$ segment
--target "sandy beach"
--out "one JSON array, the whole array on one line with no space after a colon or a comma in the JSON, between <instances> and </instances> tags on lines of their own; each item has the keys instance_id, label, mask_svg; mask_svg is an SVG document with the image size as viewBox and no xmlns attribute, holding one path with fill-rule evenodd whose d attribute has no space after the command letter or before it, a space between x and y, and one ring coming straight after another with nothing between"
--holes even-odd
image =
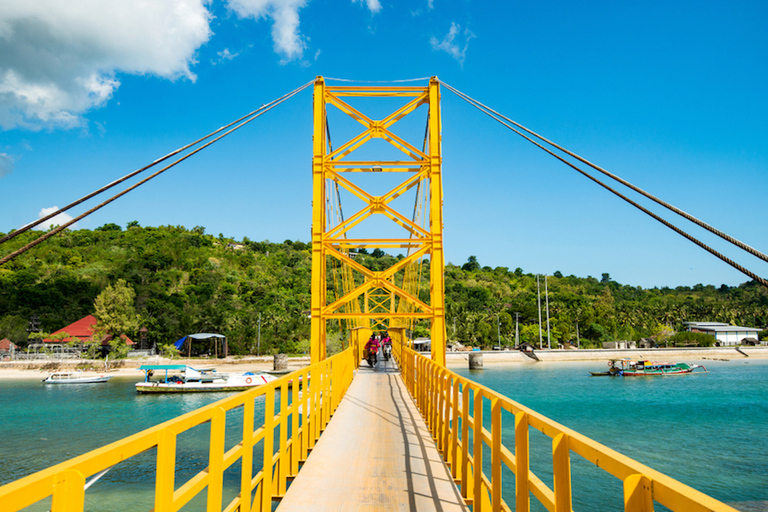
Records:
<instances>
[{"instance_id":1,"label":"sandy beach","mask_svg":"<svg viewBox=\"0 0 768 512\"><path fill-rule=\"evenodd\" d=\"M88 374L100 374L107 373L111 375L140 378L144 374L137 368L143 364L186 364L198 368L214 368L220 372L238 373L250 371L272 371L274 364L272 356L242 358L208 359L170 359L158 357L109 361L108 368L104 368L105 362L101 360L21 361L0 361L0 380L17 379L43 379L51 372L81 369ZM709 360L768 359L768 346L754 347L671 348L621 350L601 349L567 350L535 350L540 363L570 361L606 361L623 358L678 362ZM519 351L483 351L483 364L539 364ZM468 364L469 352L447 352L447 363L448 367L462 367ZM288 370L294 370L308 365L310 361L308 356L288 358Z\"/></svg>"},{"instance_id":2,"label":"sandy beach","mask_svg":"<svg viewBox=\"0 0 768 512\"><path fill-rule=\"evenodd\" d=\"M80 369L87 375L107 374L117 376L143 378L143 372L137 369L144 364L160 365L164 364L175 365L188 365L198 368L213 368L220 372L231 373L241 373L249 371L270 371L274 369L273 356L263 356L244 358L228 358L215 360L205 359L170 359L158 357L109 361L106 370L104 360L88 360L74 359L58 361L6 361L0 362L0 380L17 379L43 379L52 371L68 371ZM292 371L308 365L310 361L307 356L288 358L288 369Z\"/></svg>"}]
</instances>

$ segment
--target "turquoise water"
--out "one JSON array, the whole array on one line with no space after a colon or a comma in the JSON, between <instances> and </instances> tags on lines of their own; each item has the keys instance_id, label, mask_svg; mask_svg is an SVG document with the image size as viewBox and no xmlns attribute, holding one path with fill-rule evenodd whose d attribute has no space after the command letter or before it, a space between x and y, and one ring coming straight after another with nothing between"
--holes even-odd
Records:
<instances>
[{"instance_id":1,"label":"turquoise water","mask_svg":"<svg viewBox=\"0 0 768 512\"><path fill-rule=\"evenodd\" d=\"M0 445L0 485L113 442L157 424L227 397L230 393L170 395L138 395L133 386L139 379L121 377L104 384L58 386L41 384L40 380L0 381L0 430L4 433ZM152 509L154 497L154 472L157 452L153 449L123 462L112 469L86 492L86 510L94 512L115 512ZM209 428L206 423L180 435L177 441L177 467L175 479L176 487L208 466ZM226 450L242 440L242 408L227 412ZM224 504L228 504L239 492L239 462L225 472ZM205 492L182 510L205 510ZM256 423L263 424L263 397L256 401ZM49 501L29 508L30 512L50 510ZM261 460L260 444L254 451L255 460Z\"/></svg>"},{"instance_id":2,"label":"turquoise water","mask_svg":"<svg viewBox=\"0 0 768 512\"><path fill-rule=\"evenodd\" d=\"M656 378L590 378L588 372L604 369L604 363L554 363L492 365L481 371L456 370L567 426L722 501L736 503L768 500L768 441L764 435L768 420L768 361L733 360L729 362L705 361L710 373ZM7 483L218 400L228 395L214 394L145 396L136 394L132 385L139 379L114 378L108 384L68 386L42 385L38 379L26 381L0 381L0 484ZM95 512L152 509L155 455L154 450L120 463L87 491L87 510ZM621 482L574 455L572 461L574 510L622 510ZM207 466L208 446L206 425L180 436L178 443L177 485ZM551 440L531 431L532 470L551 486ZM232 447L241 434L242 416L238 410L228 413L226 449ZM225 473L225 504L237 493L240 470L236 465ZM506 501L512 503L514 476L506 470L503 474ZM513 446L512 416L503 417L505 445ZM183 510L204 510L205 494ZM48 510L45 503L29 510ZM263 417L263 408L259 411L257 402L257 418Z\"/></svg>"},{"instance_id":3,"label":"turquoise water","mask_svg":"<svg viewBox=\"0 0 768 512\"><path fill-rule=\"evenodd\" d=\"M547 363L488 366L483 371L456 371L500 392L550 418L713 497L741 508L747 508L747 502L768 500L768 441L765 430L768 425L768 361L702 361L709 373L661 377L629 378L589 377L588 371L604 371L604 363ZM622 487L620 482L577 455L572 455L573 500L575 510L622 510ZM551 439L531 429L532 469L552 488ZM507 446L514 446L513 417L506 414L503 418L503 440ZM505 501L514 502L514 476L504 471Z\"/></svg>"}]
</instances>

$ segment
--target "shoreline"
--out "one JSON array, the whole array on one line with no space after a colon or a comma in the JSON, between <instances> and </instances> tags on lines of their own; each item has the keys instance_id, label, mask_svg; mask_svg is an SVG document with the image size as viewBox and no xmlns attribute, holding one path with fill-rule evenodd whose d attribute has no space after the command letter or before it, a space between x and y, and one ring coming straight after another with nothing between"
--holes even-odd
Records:
<instances>
[{"instance_id":1,"label":"shoreline","mask_svg":"<svg viewBox=\"0 0 768 512\"><path fill-rule=\"evenodd\" d=\"M573 349L535 350L538 362L516 350L500 351L481 351L484 365L505 364L535 364L543 362L606 361L623 358L683 362L690 360L733 360L768 359L768 347L705 347L638 349ZM104 361L75 359L55 361L0 361L0 380L42 379L51 372L73 370L79 366L89 364L92 368L82 370L88 375L109 374L118 377L130 377L141 378L144 374L137 369L144 364L185 364L195 367L210 367L222 372L271 371L273 367L273 356L257 356L242 358L228 358L216 360L204 359L171 359L158 357L109 361L109 369L104 370ZM450 369L467 365L470 352L446 352L446 364ZM311 359L307 356L288 357L288 370L295 370L309 365Z\"/></svg>"},{"instance_id":2,"label":"shoreline","mask_svg":"<svg viewBox=\"0 0 768 512\"><path fill-rule=\"evenodd\" d=\"M589 361L609 361L613 359L629 358L634 360L643 359L658 361L666 361L685 362L685 360L725 360L768 359L768 346L748 347L700 347L637 349L557 349L549 350L543 349L534 351L539 361L533 359L518 351L479 351L483 356L483 364L513 363L536 364L542 362ZM448 368L468 363L469 352L448 352L446 360Z\"/></svg>"},{"instance_id":3,"label":"shoreline","mask_svg":"<svg viewBox=\"0 0 768 512\"><path fill-rule=\"evenodd\" d=\"M197 368L213 368L222 373L241 373L249 371L272 371L274 366L273 356L258 356L243 358L227 358L215 360L207 359L173 359L157 357L115 360L109 361L109 368L105 370L105 360L76 359L54 360L28 360L6 361L0 362L0 380L42 379L52 372L57 371L74 371L79 365L85 375L98 375L107 374L117 377L134 377L138 380L143 379L144 372L137 370L142 365L147 364L160 365L164 364L173 365L188 365ZM288 357L288 370L295 370L309 365L311 359L307 356ZM88 364L93 368L82 368Z\"/></svg>"}]
</instances>

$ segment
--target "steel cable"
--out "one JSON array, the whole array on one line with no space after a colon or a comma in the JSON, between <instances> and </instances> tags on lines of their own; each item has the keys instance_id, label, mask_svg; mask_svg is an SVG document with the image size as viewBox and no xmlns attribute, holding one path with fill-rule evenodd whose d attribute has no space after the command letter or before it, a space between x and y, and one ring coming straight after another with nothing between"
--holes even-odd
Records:
<instances>
[{"instance_id":1,"label":"steel cable","mask_svg":"<svg viewBox=\"0 0 768 512\"><path fill-rule=\"evenodd\" d=\"M764 261L768 262L768 255L746 244L667 202L597 165L563 147L479 102L460 92L444 82L440 82L447 88L467 101L491 112L520 129L541 140L574 158L662 206L720 237Z\"/></svg>"},{"instance_id":2,"label":"steel cable","mask_svg":"<svg viewBox=\"0 0 768 512\"><path fill-rule=\"evenodd\" d=\"M1 244L23 233L56 216L131 178L176 155L190 148L224 130L245 119L265 109L269 108L278 102L298 91L298 89L268 103L230 123L189 144L185 145L145 166L130 173L86 195L62 208L57 210L6 235L0 239ZM302 89L310 85L311 82L299 88Z\"/></svg>"},{"instance_id":3,"label":"steel cable","mask_svg":"<svg viewBox=\"0 0 768 512\"><path fill-rule=\"evenodd\" d=\"M53 236L75 223L159 175L214 143L249 123L288 99L315 83L311 81L304 85L251 113L246 115L190 145L185 146L188 148L207 138L236 123L241 122L215 138L140 181L80 215L42 235L24 246L0 259L0 266L20 255L35 246ZM178 153L178 150L170 154L142 169L130 174L134 175ZM102 192L128 178L125 177L103 188ZM34 225L25 225L25 231ZM101 192L97 192L88 195L92 197ZM87 199L83 198L76 203L78 204Z\"/></svg>"},{"instance_id":4,"label":"steel cable","mask_svg":"<svg viewBox=\"0 0 768 512\"><path fill-rule=\"evenodd\" d=\"M477 108L490 117L549 154L575 170L594 182L653 218L734 268L764 286L768 287L768 281L764 279L710 247L691 235L632 200L556 153L522 133L499 116L487 109L482 108L479 103L443 82L440 82L452 92Z\"/></svg>"}]
</instances>

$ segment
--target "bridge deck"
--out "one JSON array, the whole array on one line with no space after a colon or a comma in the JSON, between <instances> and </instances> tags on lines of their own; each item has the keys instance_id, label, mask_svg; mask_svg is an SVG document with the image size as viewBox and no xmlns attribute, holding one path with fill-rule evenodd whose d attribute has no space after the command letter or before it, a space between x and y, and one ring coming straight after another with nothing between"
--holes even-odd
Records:
<instances>
[{"instance_id":1,"label":"bridge deck","mask_svg":"<svg viewBox=\"0 0 768 512\"><path fill-rule=\"evenodd\" d=\"M314 510L318 511L464 511L468 510L419 413L404 385L394 362L390 361L373 370L363 363L335 414L319 441L278 507L279 512Z\"/></svg>"}]
</instances>

